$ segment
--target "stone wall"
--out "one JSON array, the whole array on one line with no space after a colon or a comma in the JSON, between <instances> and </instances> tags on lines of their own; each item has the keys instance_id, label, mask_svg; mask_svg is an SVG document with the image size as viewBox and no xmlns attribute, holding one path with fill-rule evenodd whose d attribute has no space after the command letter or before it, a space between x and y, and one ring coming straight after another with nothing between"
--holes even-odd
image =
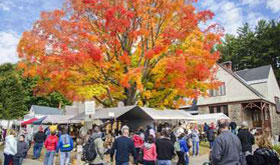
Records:
<instances>
[{"instance_id":1,"label":"stone wall","mask_svg":"<svg viewBox=\"0 0 280 165\"><path fill-rule=\"evenodd\" d=\"M270 105L270 110L271 124L272 134L274 137L280 134L280 114L277 114L276 111L276 107L274 105Z\"/></svg>"},{"instance_id":2,"label":"stone wall","mask_svg":"<svg viewBox=\"0 0 280 165\"><path fill-rule=\"evenodd\" d=\"M238 124L236 125L241 125L242 120L241 116L242 118L241 111L241 104L235 103L237 104L229 104L228 106L229 114L229 118L232 119L230 120L235 122Z\"/></svg>"}]
</instances>

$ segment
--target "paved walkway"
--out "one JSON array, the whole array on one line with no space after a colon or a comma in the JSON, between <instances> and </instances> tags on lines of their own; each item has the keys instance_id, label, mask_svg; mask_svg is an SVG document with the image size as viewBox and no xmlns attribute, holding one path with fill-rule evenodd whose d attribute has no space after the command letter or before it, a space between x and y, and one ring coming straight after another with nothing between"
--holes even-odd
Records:
<instances>
[{"instance_id":1,"label":"paved walkway","mask_svg":"<svg viewBox=\"0 0 280 165\"><path fill-rule=\"evenodd\" d=\"M190 165L201 165L205 162L208 161L208 155L204 154L206 155L202 155L197 157L190 157ZM23 161L23 165L43 165L43 163L39 161L30 159L26 159ZM0 152L0 156L1 154L0 158L3 162L4 159L3 157L3 153L1 150ZM173 163L174 165L177 163Z\"/></svg>"},{"instance_id":2,"label":"paved walkway","mask_svg":"<svg viewBox=\"0 0 280 165\"><path fill-rule=\"evenodd\" d=\"M24 165L43 165L43 163L42 162L30 159L24 159L23 164ZM4 160L4 158L3 151L0 151L0 158L3 162Z\"/></svg>"}]
</instances>

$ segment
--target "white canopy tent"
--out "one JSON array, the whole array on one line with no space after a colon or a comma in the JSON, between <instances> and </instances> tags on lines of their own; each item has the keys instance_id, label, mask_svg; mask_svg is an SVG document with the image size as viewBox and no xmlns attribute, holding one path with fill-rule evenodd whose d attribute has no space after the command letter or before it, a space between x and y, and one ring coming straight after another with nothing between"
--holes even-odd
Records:
<instances>
[{"instance_id":1,"label":"white canopy tent","mask_svg":"<svg viewBox=\"0 0 280 165\"><path fill-rule=\"evenodd\" d=\"M211 113L213 114L208 114L194 115L190 117L189 116L189 120L197 122L198 124L202 124L206 123L209 124L213 122L213 123L217 123L218 120L225 119L229 120L230 118L224 114L222 113Z\"/></svg>"}]
</instances>

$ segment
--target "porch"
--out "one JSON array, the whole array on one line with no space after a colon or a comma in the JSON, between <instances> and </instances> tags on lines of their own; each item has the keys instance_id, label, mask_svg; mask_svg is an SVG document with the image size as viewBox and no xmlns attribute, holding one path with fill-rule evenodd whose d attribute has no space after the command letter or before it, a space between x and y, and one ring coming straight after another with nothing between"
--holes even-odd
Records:
<instances>
[{"instance_id":1,"label":"porch","mask_svg":"<svg viewBox=\"0 0 280 165\"><path fill-rule=\"evenodd\" d=\"M240 104L242 105L242 114L241 112L242 118L243 120L248 121L250 127L255 128L258 130L262 131L263 130L266 128L270 128L271 130L271 124L270 107L270 103L269 103L265 101L250 101L248 102Z\"/></svg>"}]
</instances>

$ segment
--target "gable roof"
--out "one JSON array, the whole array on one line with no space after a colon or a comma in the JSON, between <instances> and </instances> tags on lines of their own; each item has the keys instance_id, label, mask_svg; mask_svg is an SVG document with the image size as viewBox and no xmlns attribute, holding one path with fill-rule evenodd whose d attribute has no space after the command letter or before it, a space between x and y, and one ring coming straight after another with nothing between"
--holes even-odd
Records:
<instances>
[{"instance_id":1,"label":"gable roof","mask_svg":"<svg viewBox=\"0 0 280 165\"><path fill-rule=\"evenodd\" d=\"M33 109L34 113L38 115L63 115L63 111L57 108L48 107L44 106L33 105L32 104L31 109Z\"/></svg>"},{"instance_id":2,"label":"gable roof","mask_svg":"<svg viewBox=\"0 0 280 165\"><path fill-rule=\"evenodd\" d=\"M272 65L265 65L267 66L256 67L258 68L247 69L234 72L244 80L247 81L252 81L259 80L268 79L269 74L271 66Z\"/></svg>"},{"instance_id":3,"label":"gable roof","mask_svg":"<svg viewBox=\"0 0 280 165\"><path fill-rule=\"evenodd\" d=\"M95 114L93 116L94 119L107 119L112 118L109 116L109 112L114 112L114 118L118 118L125 114L134 109L135 110L137 109L143 111L140 113L144 113L148 115L151 119L156 120L170 120L174 119L179 120L179 119L184 120L188 119L191 115L192 116L190 113L186 112L183 110L157 110L152 108L140 107L136 105L132 106L128 106L120 107L109 108L97 109ZM81 120L85 119L86 116L84 112L70 119L71 120Z\"/></svg>"},{"instance_id":4,"label":"gable roof","mask_svg":"<svg viewBox=\"0 0 280 165\"><path fill-rule=\"evenodd\" d=\"M245 82L240 76L233 72L225 68L222 64L218 64L218 66L219 66L224 70L235 78L242 84L245 86L256 95L261 98L263 98L265 97L261 94L255 89Z\"/></svg>"}]
</instances>

